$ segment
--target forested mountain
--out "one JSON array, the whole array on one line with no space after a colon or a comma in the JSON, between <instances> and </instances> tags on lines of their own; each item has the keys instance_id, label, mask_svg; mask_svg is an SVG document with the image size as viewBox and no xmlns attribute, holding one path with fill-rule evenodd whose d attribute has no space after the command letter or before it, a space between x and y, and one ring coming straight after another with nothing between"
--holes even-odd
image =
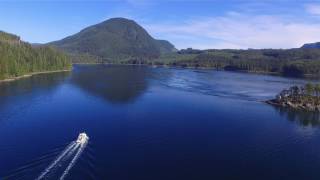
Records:
<instances>
[{"instance_id":1,"label":"forested mountain","mask_svg":"<svg viewBox=\"0 0 320 180\"><path fill-rule=\"evenodd\" d=\"M50 43L49 44L53 45L73 55L75 61L81 61L87 59L94 59L106 62L114 62L125 61L134 59L143 60L149 60L157 58L162 54L176 51L173 45L166 41L160 40L156 40L149 35L143 28L134 21L123 18L113 18L98 24L94 25L84 29L78 33L61 40Z\"/></svg>"},{"instance_id":2,"label":"forested mountain","mask_svg":"<svg viewBox=\"0 0 320 180\"><path fill-rule=\"evenodd\" d=\"M177 50L174 45L172 45L169 41L165 40L156 40L157 46L159 47L160 51L161 54L165 54L170 53L178 51Z\"/></svg>"},{"instance_id":3,"label":"forested mountain","mask_svg":"<svg viewBox=\"0 0 320 180\"><path fill-rule=\"evenodd\" d=\"M315 42L317 43L311 43L305 44L300 48L319 48L320 50L320 42Z\"/></svg>"},{"instance_id":4,"label":"forested mountain","mask_svg":"<svg viewBox=\"0 0 320 180\"><path fill-rule=\"evenodd\" d=\"M320 43L306 44L301 48L282 50L284 49L263 49L233 50L232 49L220 50L211 49L207 50L186 49L177 51L170 42L163 40L156 40L149 35L145 30L134 21L123 18L113 18L99 24L88 27L76 34L55 42L49 43L69 53L73 58L73 62L93 62L108 63L131 64L142 64L163 65L189 67L203 67L230 70L275 73L290 76L304 76L308 75L315 76L320 76L320 47Z\"/></svg>"},{"instance_id":5,"label":"forested mountain","mask_svg":"<svg viewBox=\"0 0 320 180\"><path fill-rule=\"evenodd\" d=\"M69 69L71 68L71 64L67 56L63 53L58 51L51 47L45 46L41 46L33 47L28 43L22 41L18 36L4 32L0 31L0 79L3 79L15 77L26 74L36 72L49 71Z\"/></svg>"}]
</instances>

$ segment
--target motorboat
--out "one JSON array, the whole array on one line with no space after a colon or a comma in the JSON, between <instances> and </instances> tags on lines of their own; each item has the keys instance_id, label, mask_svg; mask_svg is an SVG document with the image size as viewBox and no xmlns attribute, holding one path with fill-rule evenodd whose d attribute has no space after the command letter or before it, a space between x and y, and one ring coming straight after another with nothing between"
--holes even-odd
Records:
<instances>
[{"instance_id":1,"label":"motorboat","mask_svg":"<svg viewBox=\"0 0 320 180\"><path fill-rule=\"evenodd\" d=\"M85 144L88 140L89 138L85 132L81 133L80 133L76 141L77 143L81 144Z\"/></svg>"}]
</instances>

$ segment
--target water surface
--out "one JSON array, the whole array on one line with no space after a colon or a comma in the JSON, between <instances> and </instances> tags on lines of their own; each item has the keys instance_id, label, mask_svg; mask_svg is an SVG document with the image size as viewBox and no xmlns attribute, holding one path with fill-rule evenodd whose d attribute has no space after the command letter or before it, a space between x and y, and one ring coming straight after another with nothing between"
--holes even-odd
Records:
<instances>
[{"instance_id":1,"label":"water surface","mask_svg":"<svg viewBox=\"0 0 320 180\"><path fill-rule=\"evenodd\" d=\"M76 65L71 72L38 75L12 82L0 84L0 177L12 174L15 169L32 164L16 177L24 179L37 177L40 173L69 142L75 139L80 132L85 131L90 137L88 146L81 158L71 171L67 179L108 179L112 180L173 179L195 180L228 179L300 179L320 179L320 135L318 114L299 112L273 107L260 102L274 97L279 91L292 85L301 85L307 82L303 80L272 76L207 70L164 68L155 68L140 66Z\"/></svg>"}]
</instances>

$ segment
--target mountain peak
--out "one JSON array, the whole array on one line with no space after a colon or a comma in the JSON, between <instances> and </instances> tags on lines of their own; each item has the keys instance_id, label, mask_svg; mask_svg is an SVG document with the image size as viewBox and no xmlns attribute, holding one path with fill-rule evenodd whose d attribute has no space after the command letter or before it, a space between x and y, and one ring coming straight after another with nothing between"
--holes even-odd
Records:
<instances>
[{"instance_id":1,"label":"mountain peak","mask_svg":"<svg viewBox=\"0 0 320 180\"><path fill-rule=\"evenodd\" d=\"M112 18L95 25L86 28L76 34L55 42L49 43L61 49L73 54L89 54L100 58L109 60L120 59L151 59L159 57L161 53L173 52L175 49L173 45L167 41L159 41L150 36L147 31L133 20L117 17L119 18Z\"/></svg>"},{"instance_id":2,"label":"mountain peak","mask_svg":"<svg viewBox=\"0 0 320 180\"><path fill-rule=\"evenodd\" d=\"M111 18L102 22L96 25L100 26L98 25L102 26L109 25L119 25L126 26L130 25L135 26L139 26L138 23L137 23L133 20L120 17L115 17L117 18Z\"/></svg>"},{"instance_id":3,"label":"mountain peak","mask_svg":"<svg viewBox=\"0 0 320 180\"><path fill-rule=\"evenodd\" d=\"M113 17L115 18L111 18L104 21L105 22L132 22L137 23L133 20L121 17Z\"/></svg>"}]
</instances>

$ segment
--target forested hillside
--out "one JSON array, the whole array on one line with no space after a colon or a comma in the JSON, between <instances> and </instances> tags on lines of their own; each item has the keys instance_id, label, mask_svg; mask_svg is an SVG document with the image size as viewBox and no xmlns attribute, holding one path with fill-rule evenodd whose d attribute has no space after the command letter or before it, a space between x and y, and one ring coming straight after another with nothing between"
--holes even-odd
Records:
<instances>
[{"instance_id":1,"label":"forested hillside","mask_svg":"<svg viewBox=\"0 0 320 180\"><path fill-rule=\"evenodd\" d=\"M189 49L181 50L176 53L167 54L149 63L159 65L168 65L186 67L201 67L214 68L224 70L244 71L251 72L258 72L275 73L290 76L320 76L320 49L311 48L307 49L298 48L296 49L278 50L274 49L248 50L201 50Z\"/></svg>"},{"instance_id":2,"label":"forested hillside","mask_svg":"<svg viewBox=\"0 0 320 180\"><path fill-rule=\"evenodd\" d=\"M178 51L175 48L170 42L163 40L157 40L151 37L146 30L135 22L124 18L113 18L99 24L88 27L76 34L55 42L49 43L68 53L72 57L72 61L76 63L105 63L128 64L139 64L162 65L189 67L196 67L213 68L225 70L244 71L262 73L274 73L289 76L320 76L320 48L317 48L320 43L306 44L302 48L288 49L259 49L237 50L230 49L220 50L213 49L205 50L186 49Z\"/></svg>"},{"instance_id":3,"label":"forested hillside","mask_svg":"<svg viewBox=\"0 0 320 180\"><path fill-rule=\"evenodd\" d=\"M48 43L68 53L73 57L73 62L109 62L117 63L134 59L143 60L151 60L159 57L161 54L175 52L176 50L174 46L170 42L163 40L157 40L150 36L146 30L138 24L135 21L123 18L113 18L103 22L86 28L82 30L78 33L58 41Z\"/></svg>"},{"instance_id":4,"label":"forested hillside","mask_svg":"<svg viewBox=\"0 0 320 180\"><path fill-rule=\"evenodd\" d=\"M50 71L71 69L71 64L68 57L63 53L58 51L51 47L45 46L41 46L33 47L28 43L21 41L18 36L3 32L0 31L0 79L12 78L26 74L35 72Z\"/></svg>"}]
</instances>

